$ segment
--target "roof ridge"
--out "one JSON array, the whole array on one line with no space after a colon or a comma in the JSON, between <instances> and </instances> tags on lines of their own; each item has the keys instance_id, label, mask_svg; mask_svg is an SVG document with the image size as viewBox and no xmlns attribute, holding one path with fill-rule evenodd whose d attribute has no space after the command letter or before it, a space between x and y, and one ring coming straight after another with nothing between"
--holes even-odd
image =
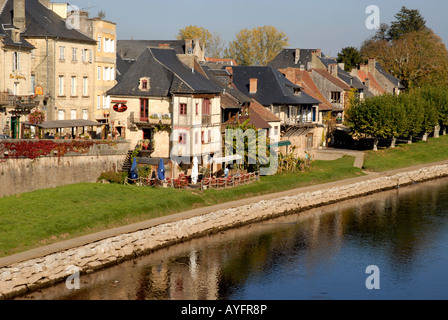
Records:
<instances>
[{"instance_id":1,"label":"roof ridge","mask_svg":"<svg viewBox=\"0 0 448 320\"><path fill-rule=\"evenodd\" d=\"M162 49L157 48L147 47L147 50L149 50L151 54L157 62L167 69L168 70L177 78L190 88L191 90L196 91L193 87L184 80L175 72L165 64L156 58L153 52L152 51L153 49L160 50L171 50L175 52L176 51L172 48ZM179 64L180 62L183 66L182 62L179 61ZM177 60L177 57L176 58Z\"/></svg>"}]
</instances>

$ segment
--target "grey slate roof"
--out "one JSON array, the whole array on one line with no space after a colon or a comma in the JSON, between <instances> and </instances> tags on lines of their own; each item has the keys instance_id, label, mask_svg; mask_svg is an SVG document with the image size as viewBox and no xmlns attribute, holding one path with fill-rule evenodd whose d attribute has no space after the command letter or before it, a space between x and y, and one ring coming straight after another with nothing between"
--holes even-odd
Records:
<instances>
[{"instance_id":1,"label":"grey slate roof","mask_svg":"<svg viewBox=\"0 0 448 320\"><path fill-rule=\"evenodd\" d=\"M392 83L400 89L404 89L405 87L402 85L400 80L392 75L386 72L381 65L377 62L375 62L375 66L377 71L379 72L385 77Z\"/></svg>"},{"instance_id":2,"label":"grey slate roof","mask_svg":"<svg viewBox=\"0 0 448 320\"><path fill-rule=\"evenodd\" d=\"M267 64L276 69L282 69L290 67L293 68L299 68L302 64L306 69L308 64L312 61L312 52L317 49L300 49L300 56L296 65L295 61L296 49L283 49L272 61Z\"/></svg>"},{"instance_id":3,"label":"grey slate roof","mask_svg":"<svg viewBox=\"0 0 448 320\"><path fill-rule=\"evenodd\" d=\"M35 48L29 42L24 39L22 35L21 35L19 43L14 42L11 36L11 30L7 30L12 27L13 27L12 22L12 14L13 2L14 1L10 0L6 2L2 12L0 12L0 35L4 35L3 42L5 46L17 47L31 49Z\"/></svg>"},{"instance_id":4,"label":"grey slate roof","mask_svg":"<svg viewBox=\"0 0 448 320\"><path fill-rule=\"evenodd\" d=\"M174 49L168 49L146 48L136 61L124 75L121 81L114 87L108 91L107 95L124 96L132 96L165 97L175 93L220 93L222 90L198 72L193 72L185 66L178 60ZM139 82L142 77L150 78L149 91L144 91L139 89Z\"/></svg>"},{"instance_id":5,"label":"grey slate roof","mask_svg":"<svg viewBox=\"0 0 448 320\"><path fill-rule=\"evenodd\" d=\"M185 40L117 40L117 54L124 60L136 60L147 47L151 47L158 48L160 44L169 44L171 48L175 50L177 54L185 54Z\"/></svg>"},{"instance_id":6,"label":"grey slate roof","mask_svg":"<svg viewBox=\"0 0 448 320\"><path fill-rule=\"evenodd\" d=\"M26 31L22 34L26 37L40 37L47 36L53 38L58 38L62 40L68 40L96 44L96 41L89 37L88 37L74 29L67 28L65 21L59 16L51 10L48 9L37 0L25 0L26 6ZM8 1L12 3L11 0Z\"/></svg>"},{"instance_id":7,"label":"grey slate roof","mask_svg":"<svg viewBox=\"0 0 448 320\"><path fill-rule=\"evenodd\" d=\"M211 81L212 81L217 85L223 90L229 94L242 103L251 103L251 98L241 92L237 89L228 85L228 81L229 75L228 71L224 69L211 69L206 65L201 66Z\"/></svg>"},{"instance_id":8,"label":"grey slate roof","mask_svg":"<svg viewBox=\"0 0 448 320\"><path fill-rule=\"evenodd\" d=\"M256 100L265 106L269 106L273 104L291 105L312 104L319 104L319 101L304 93L294 94L294 89L300 89L300 87L287 80L279 71L270 66L237 66L232 68L233 70L233 82L238 89L244 94ZM257 91L254 95L249 93L249 85L251 77L258 80Z\"/></svg>"}]
</instances>

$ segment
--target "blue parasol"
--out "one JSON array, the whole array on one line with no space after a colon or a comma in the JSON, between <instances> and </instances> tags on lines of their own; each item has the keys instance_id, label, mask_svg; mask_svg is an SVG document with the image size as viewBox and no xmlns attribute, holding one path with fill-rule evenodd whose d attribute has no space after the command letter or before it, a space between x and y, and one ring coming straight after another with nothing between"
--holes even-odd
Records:
<instances>
[{"instance_id":1,"label":"blue parasol","mask_svg":"<svg viewBox=\"0 0 448 320\"><path fill-rule=\"evenodd\" d=\"M165 171L163 159L160 159L158 170L158 179L162 181L165 180Z\"/></svg>"}]
</instances>

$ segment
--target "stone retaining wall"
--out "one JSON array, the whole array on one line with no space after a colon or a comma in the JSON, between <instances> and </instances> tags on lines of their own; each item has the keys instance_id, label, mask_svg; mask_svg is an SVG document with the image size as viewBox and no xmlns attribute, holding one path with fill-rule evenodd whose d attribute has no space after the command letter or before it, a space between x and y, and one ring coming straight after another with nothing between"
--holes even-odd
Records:
<instances>
[{"instance_id":1,"label":"stone retaining wall","mask_svg":"<svg viewBox=\"0 0 448 320\"><path fill-rule=\"evenodd\" d=\"M179 242L206 234L295 212L344 200L409 184L448 176L448 164L442 164L389 175L379 175L340 183L336 186L308 192L304 192L272 199L259 201L238 207L220 210L172 222L159 224L147 229L141 230L112 237L89 244L0 268L0 298L10 298L37 288L63 281L73 274L74 270L81 273L88 273L161 248Z\"/></svg>"},{"instance_id":2,"label":"stone retaining wall","mask_svg":"<svg viewBox=\"0 0 448 320\"><path fill-rule=\"evenodd\" d=\"M34 160L22 158L18 159L7 159L0 162L0 197L9 196L26 192L30 192L43 188L51 188L60 186L85 182L96 182L102 172L119 170L126 158L130 145L126 142L118 142L111 144L97 144L91 147L88 153L84 154L77 154L72 152L62 157L44 157ZM54 140L62 143L65 140Z\"/></svg>"}]
</instances>

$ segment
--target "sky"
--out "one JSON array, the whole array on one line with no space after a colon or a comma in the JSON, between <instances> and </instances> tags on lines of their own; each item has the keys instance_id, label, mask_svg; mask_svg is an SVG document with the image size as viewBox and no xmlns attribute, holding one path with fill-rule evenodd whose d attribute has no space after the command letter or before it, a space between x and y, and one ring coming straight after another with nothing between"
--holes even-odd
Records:
<instances>
[{"instance_id":1,"label":"sky","mask_svg":"<svg viewBox=\"0 0 448 320\"><path fill-rule=\"evenodd\" d=\"M375 34L375 29L371 30L366 27L366 21L372 13L366 13L367 6L374 5L378 7L380 23L390 24L403 5L410 9L418 9L427 22L427 26L440 36L445 44L448 44L448 1L444 0L333 0L220 0L124 0L70 0L70 5L75 5L82 10L89 10L92 18L101 10L105 12L107 20L117 23L117 40L174 40L180 29L190 25L200 26L219 34L226 43L235 39L235 35L242 29L268 25L273 26L286 33L289 39L289 48L307 48L320 49L328 56L335 56L345 47L351 46L359 48L366 39Z\"/></svg>"}]
</instances>

